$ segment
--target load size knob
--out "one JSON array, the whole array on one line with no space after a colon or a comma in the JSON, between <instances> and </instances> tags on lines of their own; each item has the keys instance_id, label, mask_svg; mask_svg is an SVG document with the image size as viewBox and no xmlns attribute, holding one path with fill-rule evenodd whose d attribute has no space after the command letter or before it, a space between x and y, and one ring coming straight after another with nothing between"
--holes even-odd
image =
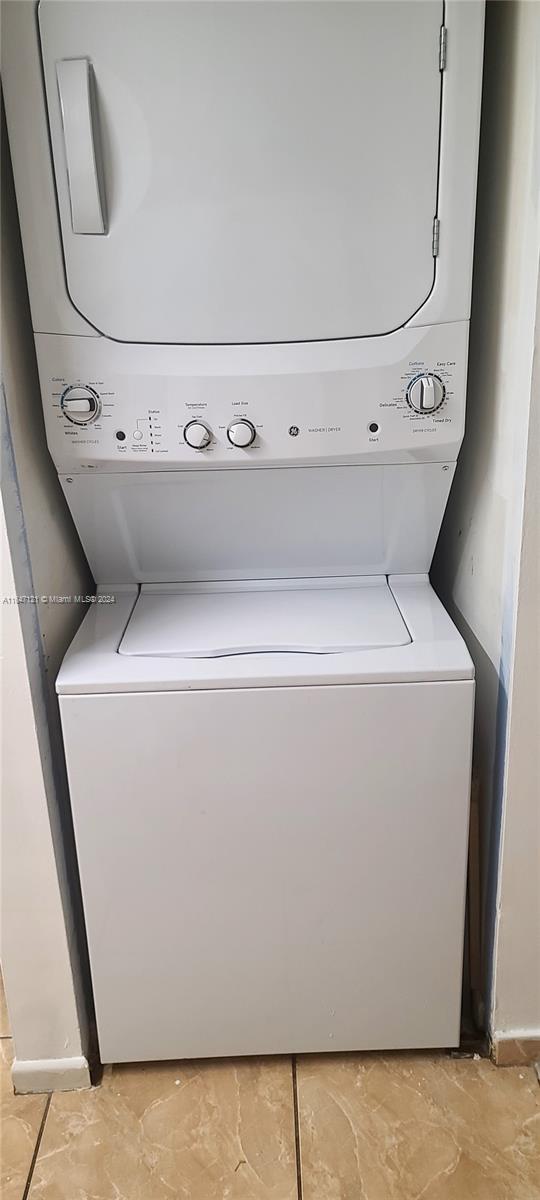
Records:
<instances>
[{"instance_id":1,"label":"load size knob","mask_svg":"<svg viewBox=\"0 0 540 1200\"><path fill-rule=\"evenodd\" d=\"M201 421L197 420L192 420L184 427L184 439L191 448L198 450L203 450L211 443L212 433L209 427Z\"/></svg>"},{"instance_id":2,"label":"load size knob","mask_svg":"<svg viewBox=\"0 0 540 1200\"><path fill-rule=\"evenodd\" d=\"M247 418L243 418L234 421L229 424L227 431L227 436L232 445L242 448L247 448L253 443L256 436L256 430L253 424Z\"/></svg>"},{"instance_id":3,"label":"load size knob","mask_svg":"<svg viewBox=\"0 0 540 1200\"><path fill-rule=\"evenodd\" d=\"M415 378L409 385L406 396L408 403L416 412L429 414L435 412L443 403L445 396L444 386L439 377L433 374L428 373Z\"/></svg>"},{"instance_id":4,"label":"load size knob","mask_svg":"<svg viewBox=\"0 0 540 1200\"><path fill-rule=\"evenodd\" d=\"M65 389L60 399L61 408L65 417L71 422L80 426L90 425L100 416L101 406L99 396L90 387L74 385Z\"/></svg>"}]
</instances>

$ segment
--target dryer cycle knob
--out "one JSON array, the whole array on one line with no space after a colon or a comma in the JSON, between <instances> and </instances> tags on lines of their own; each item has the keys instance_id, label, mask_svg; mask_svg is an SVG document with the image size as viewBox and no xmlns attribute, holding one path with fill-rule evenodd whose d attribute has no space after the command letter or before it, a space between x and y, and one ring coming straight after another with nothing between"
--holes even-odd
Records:
<instances>
[{"instance_id":1,"label":"dryer cycle knob","mask_svg":"<svg viewBox=\"0 0 540 1200\"><path fill-rule=\"evenodd\" d=\"M227 436L232 445L242 448L247 448L254 442L256 435L256 430L252 422L246 418L242 418L234 421L229 424L227 431Z\"/></svg>"},{"instance_id":2,"label":"dryer cycle knob","mask_svg":"<svg viewBox=\"0 0 540 1200\"><path fill-rule=\"evenodd\" d=\"M184 439L188 446L197 450L202 450L206 448L211 441L212 435L210 428L200 420L192 420L184 427Z\"/></svg>"},{"instance_id":3,"label":"dryer cycle knob","mask_svg":"<svg viewBox=\"0 0 540 1200\"><path fill-rule=\"evenodd\" d=\"M408 386L406 396L409 405L416 412L429 414L435 412L443 403L445 396L445 388L439 377L433 374L427 373L414 379Z\"/></svg>"},{"instance_id":4,"label":"dryer cycle knob","mask_svg":"<svg viewBox=\"0 0 540 1200\"><path fill-rule=\"evenodd\" d=\"M88 425L97 420L101 411L101 404L98 394L86 386L73 385L65 389L61 397L60 403L63 414L72 423L82 426Z\"/></svg>"}]
</instances>

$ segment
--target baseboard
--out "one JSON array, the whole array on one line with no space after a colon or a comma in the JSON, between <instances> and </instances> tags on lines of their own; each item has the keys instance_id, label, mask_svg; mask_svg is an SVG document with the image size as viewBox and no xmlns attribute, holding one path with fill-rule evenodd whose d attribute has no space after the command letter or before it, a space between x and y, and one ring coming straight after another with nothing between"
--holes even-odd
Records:
<instances>
[{"instance_id":1,"label":"baseboard","mask_svg":"<svg viewBox=\"0 0 540 1200\"><path fill-rule=\"evenodd\" d=\"M56 1091L65 1091L89 1088L91 1084L89 1064L84 1056L59 1059L25 1060L14 1059L12 1066L12 1080L15 1092L19 1094L40 1093Z\"/></svg>"},{"instance_id":2,"label":"baseboard","mask_svg":"<svg viewBox=\"0 0 540 1200\"><path fill-rule=\"evenodd\" d=\"M540 1031L533 1030L519 1030L494 1032L490 1040L490 1049L491 1057L497 1066L511 1066L528 1065L540 1060Z\"/></svg>"}]
</instances>

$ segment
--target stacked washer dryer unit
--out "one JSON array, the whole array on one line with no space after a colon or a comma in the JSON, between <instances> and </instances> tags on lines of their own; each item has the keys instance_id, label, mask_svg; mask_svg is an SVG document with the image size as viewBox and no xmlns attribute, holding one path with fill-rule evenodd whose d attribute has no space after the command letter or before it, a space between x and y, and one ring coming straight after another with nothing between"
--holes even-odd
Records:
<instances>
[{"instance_id":1,"label":"stacked washer dryer unit","mask_svg":"<svg viewBox=\"0 0 540 1200\"><path fill-rule=\"evenodd\" d=\"M456 1045L459 1026L474 681L467 649L429 585L428 573L463 434L484 14L480 3L200 2L106 3L42 0L38 7L7 3L5 91L49 448L99 590L64 661L58 684L102 1058L107 1061L299 1051Z\"/></svg>"}]
</instances>

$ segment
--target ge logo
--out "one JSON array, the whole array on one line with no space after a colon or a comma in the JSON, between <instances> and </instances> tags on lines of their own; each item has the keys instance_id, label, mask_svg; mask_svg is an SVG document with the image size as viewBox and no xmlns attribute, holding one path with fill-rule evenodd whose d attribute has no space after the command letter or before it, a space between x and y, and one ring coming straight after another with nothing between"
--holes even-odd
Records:
<instances>
[{"instance_id":1,"label":"ge logo","mask_svg":"<svg viewBox=\"0 0 540 1200\"><path fill-rule=\"evenodd\" d=\"M294 437L298 436L299 432L299 427L295 425L291 425L293 426L290 426L288 431L290 436Z\"/></svg>"}]
</instances>

